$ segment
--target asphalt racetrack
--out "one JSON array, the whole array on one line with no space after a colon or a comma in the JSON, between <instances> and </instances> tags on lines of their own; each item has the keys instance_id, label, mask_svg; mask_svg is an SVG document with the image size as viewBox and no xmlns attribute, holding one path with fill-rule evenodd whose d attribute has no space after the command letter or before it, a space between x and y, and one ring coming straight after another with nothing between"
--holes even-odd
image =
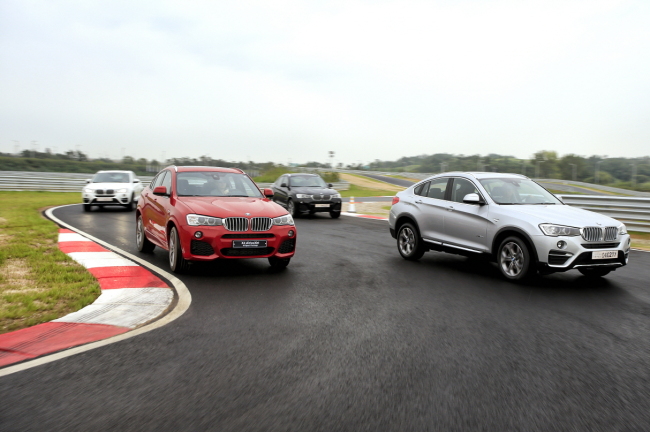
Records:
<instances>
[{"instance_id":1,"label":"asphalt racetrack","mask_svg":"<svg viewBox=\"0 0 650 432\"><path fill-rule=\"evenodd\" d=\"M285 272L271 273L266 260L225 261L193 267L190 274L180 276L192 294L192 305L182 317L163 327L140 336L0 378L0 431L38 430L219 431L511 431L577 431L650 430L650 253L632 251L629 265L594 283L574 271L540 278L521 286L505 282L493 264L431 251L418 263L401 259L385 221L318 215L298 220L298 252ZM56 217L134 254L134 213L116 209L84 213L80 205L55 210ZM167 270L167 253L157 248L147 260Z\"/></svg>"}]
</instances>

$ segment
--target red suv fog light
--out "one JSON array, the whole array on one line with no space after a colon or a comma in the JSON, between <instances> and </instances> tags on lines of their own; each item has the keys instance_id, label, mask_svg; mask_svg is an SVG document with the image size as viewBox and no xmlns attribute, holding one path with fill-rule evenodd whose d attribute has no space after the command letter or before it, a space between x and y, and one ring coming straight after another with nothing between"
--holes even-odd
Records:
<instances>
[{"instance_id":1,"label":"red suv fog light","mask_svg":"<svg viewBox=\"0 0 650 432\"><path fill-rule=\"evenodd\" d=\"M288 236L291 237L292 237L296 234L295 233L293 230L289 230L288 232Z\"/></svg>"},{"instance_id":2,"label":"red suv fog light","mask_svg":"<svg viewBox=\"0 0 650 432\"><path fill-rule=\"evenodd\" d=\"M197 231L196 233L195 231L194 237L198 239L202 238L203 234L201 231Z\"/></svg>"}]
</instances>

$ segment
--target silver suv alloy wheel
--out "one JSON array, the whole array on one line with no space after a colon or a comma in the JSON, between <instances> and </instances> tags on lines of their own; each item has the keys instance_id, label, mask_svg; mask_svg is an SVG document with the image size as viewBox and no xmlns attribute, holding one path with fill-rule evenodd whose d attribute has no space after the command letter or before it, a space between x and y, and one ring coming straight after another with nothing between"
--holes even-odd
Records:
<instances>
[{"instance_id":1,"label":"silver suv alloy wheel","mask_svg":"<svg viewBox=\"0 0 650 432\"><path fill-rule=\"evenodd\" d=\"M410 227L404 227L400 232L398 240L399 248L403 255L410 255L413 251L415 247L416 242L415 235L413 231Z\"/></svg>"},{"instance_id":2,"label":"silver suv alloy wheel","mask_svg":"<svg viewBox=\"0 0 650 432\"><path fill-rule=\"evenodd\" d=\"M503 245L500 256L500 265L503 273L512 278L517 278L523 270L525 263L525 257L523 251L517 243L510 241Z\"/></svg>"}]
</instances>

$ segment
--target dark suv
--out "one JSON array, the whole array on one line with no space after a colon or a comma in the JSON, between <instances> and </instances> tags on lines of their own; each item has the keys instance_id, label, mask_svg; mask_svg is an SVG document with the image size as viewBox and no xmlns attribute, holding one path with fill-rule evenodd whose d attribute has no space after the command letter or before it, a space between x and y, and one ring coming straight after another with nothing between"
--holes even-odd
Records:
<instances>
[{"instance_id":1,"label":"dark suv","mask_svg":"<svg viewBox=\"0 0 650 432\"><path fill-rule=\"evenodd\" d=\"M338 218L341 213L341 196L336 190L332 189L332 184L327 184L318 174L314 174L294 173L296 174L287 174L280 176L272 186L272 189L274 193L273 200L287 209L292 216L296 217L305 212L312 214L318 212L328 212L332 218Z\"/></svg>"}]
</instances>

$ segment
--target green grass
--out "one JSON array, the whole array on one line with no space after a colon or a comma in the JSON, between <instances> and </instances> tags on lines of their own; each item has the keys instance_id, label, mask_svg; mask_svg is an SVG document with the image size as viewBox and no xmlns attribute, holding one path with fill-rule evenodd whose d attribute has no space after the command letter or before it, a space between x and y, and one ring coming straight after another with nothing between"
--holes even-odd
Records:
<instances>
[{"instance_id":1,"label":"green grass","mask_svg":"<svg viewBox=\"0 0 650 432\"><path fill-rule=\"evenodd\" d=\"M55 319L77 310L93 302L100 294L99 284L88 271L59 250L57 245L58 233L58 226L43 217L39 210L46 207L80 202L79 193L23 192L0 192L0 333L16 330Z\"/></svg>"},{"instance_id":2,"label":"green grass","mask_svg":"<svg viewBox=\"0 0 650 432\"><path fill-rule=\"evenodd\" d=\"M344 191L339 191L342 197L362 197L385 196L393 196L398 192L392 191L387 191L383 190L371 189L360 187L350 183L349 189Z\"/></svg>"}]
</instances>

